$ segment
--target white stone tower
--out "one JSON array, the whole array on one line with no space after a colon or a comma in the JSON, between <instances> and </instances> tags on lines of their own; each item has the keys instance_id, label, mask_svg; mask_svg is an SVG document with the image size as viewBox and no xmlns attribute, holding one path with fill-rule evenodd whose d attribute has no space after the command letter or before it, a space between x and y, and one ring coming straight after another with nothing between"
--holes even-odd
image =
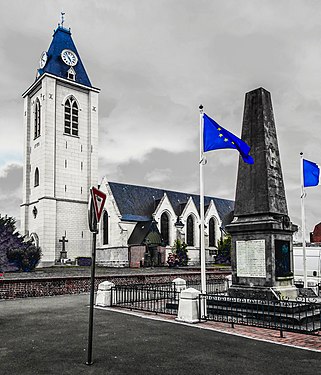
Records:
<instances>
[{"instance_id":1,"label":"white stone tower","mask_svg":"<svg viewBox=\"0 0 321 375\"><path fill-rule=\"evenodd\" d=\"M58 241L64 236L67 241L65 247L67 258L74 259L79 256L90 256L91 252L90 233L88 229L87 214L89 190L90 186L97 185L98 161L98 89L92 86L72 39L70 30L60 25L54 32L52 41L48 51L41 54L37 80L24 92L24 128L25 136L23 186L23 202L21 206L21 223L22 232L32 238L41 246L42 254L41 265L51 265L61 258L62 242Z\"/></svg>"}]
</instances>

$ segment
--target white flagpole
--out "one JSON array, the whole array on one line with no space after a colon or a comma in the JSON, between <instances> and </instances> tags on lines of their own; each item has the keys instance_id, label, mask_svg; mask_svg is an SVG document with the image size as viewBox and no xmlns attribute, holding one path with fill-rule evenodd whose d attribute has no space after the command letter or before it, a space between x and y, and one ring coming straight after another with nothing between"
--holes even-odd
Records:
<instances>
[{"instance_id":1,"label":"white flagpole","mask_svg":"<svg viewBox=\"0 0 321 375\"><path fill-rule=\"evenodd\" d=\"M307 279L306 260L306 241L305 237L306 235L305 214L305 208L304 204L305 196L304 184L303 169L303 154L302 152L300 153L301 159L301 207L302 235L302 240L303 260L303 268L304 284L304 288L308 287L307 286Z\"/></svg>"},{"instance_id":2,"label":"white flagpole","mask_svg":"<svg viewBox=\"0 0 321 375\"><path fill-rule=\"evenodd\" d=\"M206 265L205 252L204 229L204 181L203 168L204 164L203 141L203 130L204 126L203 113L203 106L201 105L199 106L200 114L200 163L199 161L200 169L200 217L201 221L200 232L200 246L201 268L201 290L202 294L206 294ZM204 316L206 316L206 301L205 299L202 314Z\"/></svg>"}]
</instances>

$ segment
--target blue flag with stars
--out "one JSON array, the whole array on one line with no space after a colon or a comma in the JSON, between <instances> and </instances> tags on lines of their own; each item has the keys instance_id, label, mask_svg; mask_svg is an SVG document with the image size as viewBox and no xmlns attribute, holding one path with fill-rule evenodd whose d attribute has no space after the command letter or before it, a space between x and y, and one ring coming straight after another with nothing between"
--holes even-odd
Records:
<instances>
[{"instance_id":1,"label":"blue flag with stars","mask_svg":"<svg viewBox=\"0 0 321 375\"><path fill-rule=\"evenodd\" d=\"M249 155L250 147L243 141L239 138L222 127L204 113L203 116L204 121L203 138L203 151L205 152L218 149L224 149L228 148L235 149L239 152L244 162L249 164L253 164L254 162L253 158Z\"/></svg>"},{"instance_id":2,"label":"blue flag with stars","mask_svg":"<svg viewBox=\"0 0 321 375\"><path fill-rule=\"evenodd\" d=\"M305 159L303 159L303 173L304 187L315 186L319 185L320 175L320 170L319 166L315 163Z\"/></svg>"}]
</instances>

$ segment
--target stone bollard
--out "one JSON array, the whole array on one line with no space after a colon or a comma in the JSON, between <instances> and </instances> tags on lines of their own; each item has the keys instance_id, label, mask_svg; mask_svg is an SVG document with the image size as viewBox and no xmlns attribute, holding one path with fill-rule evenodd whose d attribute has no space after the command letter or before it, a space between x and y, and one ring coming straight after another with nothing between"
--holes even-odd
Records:
<instances>
[{"instance_id":1,"label":"stone bollard","mask_svg":"<svg viewBox=\"0 0 321 375\"><path fill-rule=\"evenodd\" d=\"M181 291L186 289L186 281L184 279L180 278L175 278L172 282L172 286L176 292L181 292Z\"/></svg>"},{"instance_id":2,"label":"stone bollard","mask_svg":"<svg viewBox=\"0 0 321 375\"><path fill-rule=\"evenodd\" d=\"M97 294L96 301L95 305L98 306L107 307L111 306L112 300L112 289L115 285L114 283L107 281L105 281L99 284Z\"/></svg>"},{"instance_id":3,"label":"stone bollard","mask_svg":"<svg viewBox=\"0 0 321 375\"><path fill-rule=\"evenodd\" d=\"M199 296L201 292L193 288L189 288L181 291L180 295L178 311L178 315L176 320L189 323L195 323L199 322Z\"/></svg>"}]
</instances>

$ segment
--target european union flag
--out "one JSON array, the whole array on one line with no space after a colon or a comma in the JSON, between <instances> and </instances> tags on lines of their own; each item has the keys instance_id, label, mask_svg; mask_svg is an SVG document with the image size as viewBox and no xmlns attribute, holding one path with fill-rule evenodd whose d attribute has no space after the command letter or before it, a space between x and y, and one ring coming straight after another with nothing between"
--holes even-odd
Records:
<instances>
[{"instance_id":1,"label":"european union flag","mask_svg":"<svg viewBox=\"0 0 321 375\"><path fill-rule=\"evenodd\" d=\"M320 169L318 165L316 163L303 159L303 171L304 187L315 186L319 184L320 173Z\"/></svg>"},{"instance_id":2,"label":"european union flag","mask_svg":"<svg viewBox=\"0 0 321 375\"><path fill-rule=\"evenodd\" d=\"M229 148L236 149L240 154L244 162L249 164L253 164L254 162L253 158L249 155L250 147L243 141L222 127L204 113L203 116L204 123L203 138L203 151L205 152L218 149L222 149Z\"/></svg>"}]
</instances>

